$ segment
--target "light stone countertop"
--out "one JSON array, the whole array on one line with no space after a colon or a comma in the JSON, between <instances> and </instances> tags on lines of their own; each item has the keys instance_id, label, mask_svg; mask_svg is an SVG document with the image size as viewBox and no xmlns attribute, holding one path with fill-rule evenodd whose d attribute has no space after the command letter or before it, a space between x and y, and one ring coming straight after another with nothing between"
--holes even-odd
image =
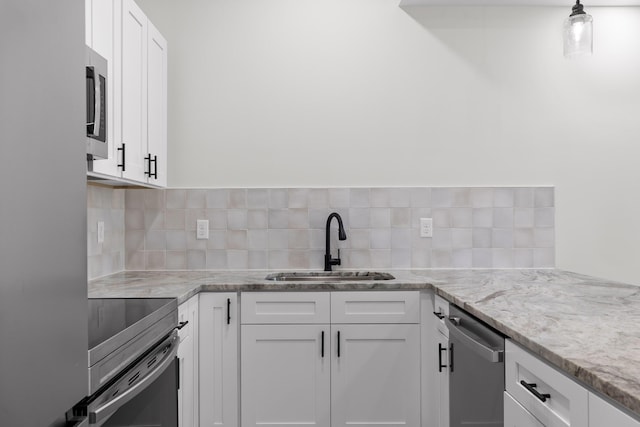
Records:
<instances>
[{"instance_id":1,"label":"light stone countertop","mask_svg":"<svg viewBox=\"0 0 640 427\"><path fill-rule=\"evenodd\" d=\"M89 282L89 298L175 297L179 304L199 292L226 291L409 290L434 289L436 293L484 321L570 376L612 399L640 416L640 287L559 270L471 270L385 270L396 276L395 280L375 282L316 283L312 282L275 282L263 280L268 271L155 271L131 271L118 273Z\"/></svg>"}]
</instances>

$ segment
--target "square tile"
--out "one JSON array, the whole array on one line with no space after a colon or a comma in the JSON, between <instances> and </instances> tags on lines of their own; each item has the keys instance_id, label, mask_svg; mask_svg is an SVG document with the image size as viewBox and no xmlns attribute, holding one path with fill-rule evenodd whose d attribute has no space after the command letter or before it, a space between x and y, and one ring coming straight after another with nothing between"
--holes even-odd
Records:
<instances>
[{"instance_id":1,"label":"square tile","mask_svg":"<svg viewBox=\"0 0 640 427\"><path fill-rule=\"evenodd\" d=\"M206 209L226 209L228 201L228 189L211 189L206 191Z\"/></svg>"},{"instance_id":2,"label":"square tile","mask_svg":"<svg viewBox=\"0 0 640 427\"><path fill-rule=\"evenodd\" d=\"M472 240L474 248L491 248L493 241L491 228L474 228L472 232Z\"/></svg>"}]
</instances>

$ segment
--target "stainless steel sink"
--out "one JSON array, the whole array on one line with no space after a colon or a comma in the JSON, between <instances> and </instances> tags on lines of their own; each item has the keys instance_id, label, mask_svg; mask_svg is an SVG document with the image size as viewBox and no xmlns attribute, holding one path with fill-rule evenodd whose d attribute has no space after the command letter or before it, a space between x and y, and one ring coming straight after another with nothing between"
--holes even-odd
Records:
<instances>
[{"instance_id":1,"label":"stainless steel sink","mask_svg":"<svg viewBox=\"0 0 640 427\"><path fill-rule=\"evenodd\" d=\"M321 281L325 282L346 281L366 281L389 280L395 279L395 277L388 273L380 272L349 272L340 271L336 272L289 272L273 273L266 276L264 280L281 281Z\"/></svg>"}]
</instances>

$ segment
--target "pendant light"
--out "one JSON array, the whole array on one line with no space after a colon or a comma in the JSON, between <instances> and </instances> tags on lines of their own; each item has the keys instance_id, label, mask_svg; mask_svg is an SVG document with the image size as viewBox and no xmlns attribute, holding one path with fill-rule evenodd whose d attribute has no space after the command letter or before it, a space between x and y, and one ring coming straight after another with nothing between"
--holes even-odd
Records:
<instances>
[{"instance_id":1,"label":"pendant light","mask_svg":"<svg viewBox=\"0 0 640 427\"><path fill-rule=\"evenodd\" d=\"M580 4L580 0L576 0L576 4L572 8L572 12L568 19L564 22L564 56L567 58L572 58L580 56L589 55L593 54L593 29L592 24L593 20L592 16L584 12L584 6Z\"/></svg>"}]
</instances>

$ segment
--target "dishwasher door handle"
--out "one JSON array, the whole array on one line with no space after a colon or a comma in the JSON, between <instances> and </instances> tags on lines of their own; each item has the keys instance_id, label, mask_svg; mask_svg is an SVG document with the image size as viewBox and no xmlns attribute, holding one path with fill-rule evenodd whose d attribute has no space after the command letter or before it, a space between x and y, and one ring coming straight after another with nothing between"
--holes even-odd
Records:
<instances>
[{"instance_id":1,"label":"dishwasher door handle","mask_svg":"<svg viewBox=\"0 0 640 427\"><path fill-rule=\"evenodd\" d=\"M488 361L494 363L501 363L504 359L504 350L497 350L491 347L482 341L481 337L468 330L465 333L459 322L454 323L449 317L445 317L444 320L450 334L451 334L460 340L462 344L463 344Z\"/></svg>"}]
</instances>

